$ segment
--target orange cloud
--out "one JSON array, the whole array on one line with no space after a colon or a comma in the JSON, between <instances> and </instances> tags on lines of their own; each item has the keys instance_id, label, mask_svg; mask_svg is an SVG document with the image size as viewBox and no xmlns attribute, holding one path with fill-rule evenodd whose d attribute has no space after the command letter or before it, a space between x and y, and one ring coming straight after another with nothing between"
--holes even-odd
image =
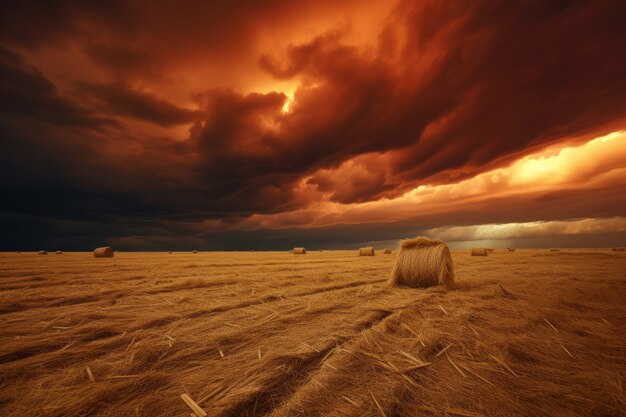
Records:
<instances>
[{"instance_id":1,"label":"orange cloud","mask_svg":"<svg viewBox=\"0 0 626 417\"><path fill-rule=\"evenodd\" d=\"M305 209L293 212L269 215L255 214L243 222L239 227L250 228L278 228L298 226L303 228L322 227L338 224L351 224L398 221L422 215L435 213L441 216L478 204L497 199L509 199L513 202L520 198L564 191L582 192L593 189L626 186L626 132L620 131L597 138L579 146L571 146L560 149L552 148L524 157L505 167L485 172L457 183L441 185L421 185L396 198L387 198L363 203L343 204L329 200L333 194L321 192L319 201ZM307 189L318 186L307 178L302 188ZM298 217L304 221L298 222Z\"/></svg>"}]
</instances>

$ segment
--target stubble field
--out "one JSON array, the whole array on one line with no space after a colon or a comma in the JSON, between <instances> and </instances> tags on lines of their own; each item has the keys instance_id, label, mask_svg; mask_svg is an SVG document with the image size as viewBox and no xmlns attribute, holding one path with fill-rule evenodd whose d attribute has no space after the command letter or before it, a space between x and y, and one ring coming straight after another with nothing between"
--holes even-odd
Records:
<instances>
[{"instance_id":1,"label":"stubble field","mask_svg":"<svg viewBox=\"0 0 626 417\"><path fill-rule=\"evenodd\" d=\"M326 251L295 255L284 252L119 253L113 258L94 258L90 253L0 254L0 416L191 416L302 416L401 417L430 416L626 416L626 255L622 252L577 249L554 252L546 250L497 251L486 257L471 257L467 251L452 251L458 287L450 291L437 287L426 289L391 287L386 283L397 254L359 257L356 251ZM193 410L180 396L186 393L202 410Z\"/></svg>"}]
</instances>

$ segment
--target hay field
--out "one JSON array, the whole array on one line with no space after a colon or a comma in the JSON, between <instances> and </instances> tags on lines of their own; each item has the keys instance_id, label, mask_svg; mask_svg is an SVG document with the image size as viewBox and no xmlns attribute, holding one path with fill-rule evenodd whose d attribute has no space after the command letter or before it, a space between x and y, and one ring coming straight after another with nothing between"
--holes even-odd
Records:
<instances>
[{"instance_id":1,"label":"hay field","mask_svg":"<svg viewBox=\"0 0 626 417\"><path fill-rule=\"evenodd\" d=\"M37 254L0 254L0 416L194 416L180 394L188 394L208 416L353 416L626 416L626 254L609 250L525 250L492 252L486 257L472 257L468 251L452 251L458 288L450 292L438 287L426 289L396 288L386 285L397 254L360 257L357 251L326 251L297 256L284 252L210 253L121 253L112 258L95 259L91 253Z\"/></svg>"}]
</instances>

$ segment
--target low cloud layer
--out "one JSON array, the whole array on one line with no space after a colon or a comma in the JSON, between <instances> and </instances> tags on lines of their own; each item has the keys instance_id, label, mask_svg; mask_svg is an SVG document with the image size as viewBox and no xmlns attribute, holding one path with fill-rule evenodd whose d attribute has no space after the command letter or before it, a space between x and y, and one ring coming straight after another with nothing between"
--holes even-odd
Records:
<instances>
[{"instance_id":1,"label":"low cloud layer","mask_svg":"<svg viewBox=\"0 0 626 417\"><path fill-rule=\"evenodd\" d=\"M596 218L562 221L496 224L448 227L429 229L423 232L427 235L443 240L452 242L467 241L506 240L540 237L553 237L558 236L615 233L626 233L626 218L622 217Z\"/></svg>"}]
</instances>

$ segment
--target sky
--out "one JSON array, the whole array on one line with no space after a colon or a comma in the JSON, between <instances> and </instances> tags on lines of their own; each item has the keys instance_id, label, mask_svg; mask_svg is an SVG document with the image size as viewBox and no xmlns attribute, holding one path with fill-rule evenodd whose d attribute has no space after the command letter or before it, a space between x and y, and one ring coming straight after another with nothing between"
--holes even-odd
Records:
<instances>
[{"instance_id":1,"label":"sky","mask_svg":"<svg viewBox=\"0 0 626 417\"><path fill-rule=\"evenodd\" d=\"M483 0L444 2L436 0L302 0L176 1L115 0L104 2L24 0L0 5L0 250L88 250L105 244L121 250L285 250L298 245L313 249L393 246L401 239L422 235L445 240L452 247L609 247L626 245L626 24L626 2L616 0L507 2Z\"/></svg>"}]
</instances>

